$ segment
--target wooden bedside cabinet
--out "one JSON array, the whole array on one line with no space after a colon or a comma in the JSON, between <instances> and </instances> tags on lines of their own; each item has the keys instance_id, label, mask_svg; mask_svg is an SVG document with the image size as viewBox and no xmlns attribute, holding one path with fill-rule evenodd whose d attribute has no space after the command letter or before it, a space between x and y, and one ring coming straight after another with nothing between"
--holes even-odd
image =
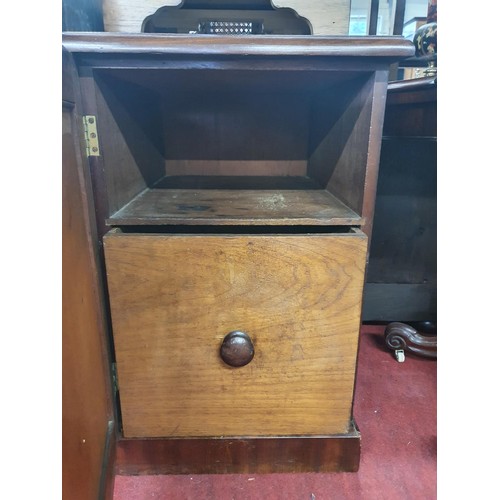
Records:
<instances>
[{"instance_id":1,"label":"wooden bedside cabinet","mask_svg":"<svg viewBox=\"0 0 500 500\"><path fill-rule=\"evenodd\" d=\"M116 403L121 417L117 453L117 471L133 473L264 472L358 470L360 435L351 417L364 280L372 219L389 64L413 54L413 45L399 37L348 37L77 34L64 34L64 47L72 54L77 71L92 187L87 188L95 206L110 324L109 340L116 365L117 391Z\"/></svg>"}]
</instances>

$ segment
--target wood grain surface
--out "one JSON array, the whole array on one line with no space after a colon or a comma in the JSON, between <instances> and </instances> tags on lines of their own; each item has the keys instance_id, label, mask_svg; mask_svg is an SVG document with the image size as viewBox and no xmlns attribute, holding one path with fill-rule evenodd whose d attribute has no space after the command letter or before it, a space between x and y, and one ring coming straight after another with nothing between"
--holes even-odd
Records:
<instances>
[{"instance_id":1,"label":"wood grain surface","mask_svg":"<svg viewBox=\"0 0 500 500\"><path fill-rule=\"evenodd\" d=\"M106 186L109 209L112 213L120 208L145 188L154 184L164 174L164 161L160 134L162 123L157 111L161 104L159 99L154 92L146 91L139 86L123 82L118 85L113 85L113 81L109 81L104 78L95 77L95 95L97 110L97 125L105 168Z\"/></svg>"},{"instance_id":2,"label":"wood grain surface","mask_svg":"<svg viewBox=\"0 0 500 500\"><path fill-rule=\"evenodd\" d=\"M294 9L298 14L307 18L312 23L313 34L321 35L348 35L350 0L275 0L271 3L276 7L288 7ZM180 4L180 0L103 0L103 10L105 30L109 32L140 32L142 22L146 16L153 14L159 8L165 6L175 6Z\"/></svg>"},{"instance_id":3,"label":"wood grain surface","mask_svg":"<svg viewBox=\"0 0 500 500\"><path fill-rule=\"evenodd\" d=\"M308 57L315 56L364 58L368 57L383 58L385 62L395 62L414 55L415 48L412 42L401 37L393 36L337 36L277 36L270 35L260 36L247 35L243 36L170 34L114 33L99 32L85 33L69 33L63 33L63 45L69 52L107 54L154 54L224 56L238 55L243 56L299 56Z\"/></svg>"},{"instance_id":4,"label":"wood grain surface","mask_svg":"<svg viewBox=\"0 0 500 500\"><path fill-rule=\"evenodd\" d=\"M369 130L369 138L367 152L365 180L365 188L364 192L362 214L365 219L365 223L362 227L363 231L368 235L369 240L371 240L373 221L373 215L375 204L381 145L383 124L384 120L388 75L388 71L377 71L374 75L373 89L371 97L371 112Z\"/></svg>"},{"instance_id":5,"label":"wood grain surface","mask_svg":"<svg viewBox=\"0 0 500 500\"><path fill-rule=\"evenodd\" d=\"M361 301L366 253L366 236L357 230L347 234L286 236L274 235L206 236L124 234L113 230L104 240L117 363L124 437L253 436L311 435L345 433L350 425ZM247 365L239 368L228 367L219 356L220 345L226 334L236 329L251 336L255 351L254 359Z\"/></svg>"},{"instance_id":6,"label":"wood grain surface","mask_svg":"<svg viewBox=\"0 0 500 500\"><path fill-rule=\"evenodd\" d=\"M354 472L358 470L360 458L360 434L354 423L347 433L327 436L271 437L259 438L224 438L220 439L200 438L136 439L121 439L117 444L116 473L120 475L159 474L201 474L258 473L337 472Z\"/></svg>"},{"instance_id":7,"label":"wood grain surface","mask_svg":"<svg viewBox=\"0 0 500 500\"><path fill-rule=\"evenodd\" d=\"M270 190L188 189L147 189L114 215L106 222L111 225L155 225L174 224L207 225L351 225L361 224L361 217L325 190Z\"/></svg>"},{"instance_id":8,"label":"wood grain surface","mask_svg":"<svg viewBox=\"0 0 500 500\"><path fill-rule=\"evenodd\" d=\"M311 115L311 130L309 147L311 151L308 167L308 175L316 179L337 197L354 210L361 214L364 191L366 187L364 182L366 169L367 147L370 135L371 97L373 90L373 76L369 77L365 75L356 81L343 84L334 91L326 91L322 93L314 100Z\"/></svg>"},{"instance_id":9,"label":"wood grain surface","mask_svg":"<svg viewBox=\"0 0 500 500\"><path fill-rule=\"evenodd\" d=\"M63 54L63 63L62 158L62 491L64 499L81 500L101 498L106 488L106 470L108 456L105 451L113 416L109 370L107 364L107 350L104 342L105 322L97 270L95 244L95 225L91 211L92 203L87 194L89 183L88 175L82 165L79 139L81 118L77 111L78 100L73 84L76 70L67 54Z\"/></svg>"}]
</instances>

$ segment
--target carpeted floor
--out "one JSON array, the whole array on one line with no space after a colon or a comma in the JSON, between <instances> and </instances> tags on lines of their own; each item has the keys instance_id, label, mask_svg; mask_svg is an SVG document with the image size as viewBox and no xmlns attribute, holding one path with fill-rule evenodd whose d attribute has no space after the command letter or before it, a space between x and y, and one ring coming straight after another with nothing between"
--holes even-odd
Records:
<instances>
[{"instance_id":1,"label":"carpeted floor","mask_svg":"<svg viewBox=\"0 0 500 500\"><path fill-rule=\"evenodd\" d=\"M436 420L436 361L407 355L405 363L397 363L391 352L385 348L383 338L384 327L364 325L362 329L354 410L354 416L362 435L362 445L360 471L356 473L314 474L221 475L145 476L117 476L115 480L114 500L144 500L148 499L201 500L321 500L325 499L340 500L431 500L436 498L437 469Z\"/></svg>"}]
</instances>

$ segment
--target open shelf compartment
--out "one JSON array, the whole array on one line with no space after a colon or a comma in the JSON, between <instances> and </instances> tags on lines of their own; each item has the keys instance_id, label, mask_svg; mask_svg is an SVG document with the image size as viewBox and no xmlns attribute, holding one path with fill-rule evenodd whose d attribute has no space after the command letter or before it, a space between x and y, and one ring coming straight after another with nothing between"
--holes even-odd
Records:
<instances>
[{"instance_id":1,"label":"open shelf compartment","mask_svg":"<svg viewBox=\"0 0 500 500\"><path fill-rule=\"evenodd\" d=\"M343 226L363 224L363 202L375 76L373 71L303 70L181 70L163 69L99 68L94 71L99 134L107 208L106 223L111 226L140 225L318 225Z\"/></svg>"}]
</instances>

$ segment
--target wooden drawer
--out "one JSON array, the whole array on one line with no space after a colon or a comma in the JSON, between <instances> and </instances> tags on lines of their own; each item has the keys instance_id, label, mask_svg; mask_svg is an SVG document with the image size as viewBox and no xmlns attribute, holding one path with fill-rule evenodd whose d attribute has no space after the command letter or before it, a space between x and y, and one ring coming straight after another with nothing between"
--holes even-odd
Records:
<instances>
[{"instance_id":1,"label":"wooden drawer","mask_svg":"<svg viewBox=\"0 0 500 500\"><path fill-rule=\"evenodd\" d=\"M314 435L344 433L350 424L366 254L367 237L359 230L339 234L267 235L237 235L127 234L113 229L104 239L124 437L253 436ZM220 357L220 346L226 335L235 330L247 332L254 346L254 357L246 366L230 367Z\"/></svg>"}]
</instances>

